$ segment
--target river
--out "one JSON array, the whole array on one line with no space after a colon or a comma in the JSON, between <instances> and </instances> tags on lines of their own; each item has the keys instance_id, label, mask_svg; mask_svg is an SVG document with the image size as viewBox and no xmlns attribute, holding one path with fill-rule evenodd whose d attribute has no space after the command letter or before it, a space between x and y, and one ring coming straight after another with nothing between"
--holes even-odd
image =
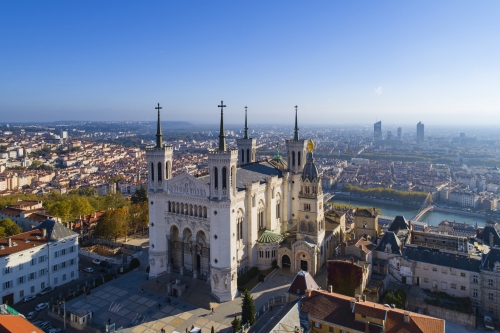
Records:
<instances>
[{"instance_id":1,"label":"river","mask_svg":"<svg viewBox=\"0 0 500 333\"><path fill-rule=\"evenodd\" d=\"M413 218L419 210L417 207L400 205L387 203L376 203L369 201L363 201L362 199L356 198L352 200L348 199L338 199L334 197L330 201L340 204L348 204L354 206L360 206L375 207L381 209L383 215L394 217L398 215L403 215L408 220ZM445 220L459 222L465 222L469 224L477 224L479 226L483 226L487 220L484 218L469 216L453 212L454 213L431 211L425 214L420 218L419 222L425 222L431 225L437 226L440 222Z\"/></svg>"}]
</instances>

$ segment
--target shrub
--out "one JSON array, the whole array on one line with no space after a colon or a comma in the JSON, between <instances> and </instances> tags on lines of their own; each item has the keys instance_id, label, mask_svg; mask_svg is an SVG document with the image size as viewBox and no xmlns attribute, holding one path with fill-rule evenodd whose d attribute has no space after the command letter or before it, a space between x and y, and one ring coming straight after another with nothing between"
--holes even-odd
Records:
<instances>
[{"instance_id":1,"label":"shrub","mask_svg":"<svg viewBox=\"0 0 500 333\"><path fill-rule=\"evenodd\" d=\"M237 284L239 287L244 285L258 274L259 272L257 267L252 267L248 272L242 275L237 278Z\"/></svg>"},{"instance_id":2,"label":"shrub","mask_svg":"<svg viewBox=\"0 0 500 333\"><path fill-rule=\"evenodd\" d=\"M137 258L133 258L130 263L130 270L132 270L139 267L140 266L140 262Z\"/></svg>"}]
</instances>

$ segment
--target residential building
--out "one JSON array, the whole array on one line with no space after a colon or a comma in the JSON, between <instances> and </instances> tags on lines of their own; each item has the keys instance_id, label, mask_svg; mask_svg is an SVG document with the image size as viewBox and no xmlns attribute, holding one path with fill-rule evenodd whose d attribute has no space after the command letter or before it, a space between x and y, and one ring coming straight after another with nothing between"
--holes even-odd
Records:
<instances>
[{"instance_id":1,"label":"residential building","mask_svg":"<svg viewBox=\"0 0 500 333\"><path fill-rule=\"evenodd\" d=\"M0 295L2 303L15 304L27 296L35 295L47 287L56 287L78 278L78 235L74 232L53 220L46 220L37 227L29 231L16 235L0 239L0 268L2 284L0 288Z\"/></svg>"},{"instance_id":2,"label":"residential building","mask_svg":"<svg viewBox=\"0 0 500 333\"><path fill-rule=\"evenodd\" d=\"M380 304L367 301L360 297L354 298L326 291L318 290L309 290L300 303L300 309L301 323L306 326L305 333L311 332L324 333L352 333L356 332L391 333L430 332L445 332L445 320L395 308L391 308Z\"/></svg>"}]
</instances>

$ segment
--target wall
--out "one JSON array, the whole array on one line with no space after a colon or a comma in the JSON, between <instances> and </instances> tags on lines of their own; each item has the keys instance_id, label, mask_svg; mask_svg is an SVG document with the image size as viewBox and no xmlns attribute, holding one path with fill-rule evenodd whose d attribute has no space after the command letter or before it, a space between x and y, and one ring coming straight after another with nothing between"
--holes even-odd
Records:
<instances>
[{"instance_id":1,"label":"wall","mask_svg":"<svg viewBox=\"0 0 500 333\"><path fill-rule=\"evenodd\" d=\"M472 314L467 314L456 311L443 308L426 304L423 300L410 298L409 305L415 307L423 309L426 314L433 317L439 318L456 323L463 325L470 326L476 328L476 316Z\"/></svg>"}]
</instances>

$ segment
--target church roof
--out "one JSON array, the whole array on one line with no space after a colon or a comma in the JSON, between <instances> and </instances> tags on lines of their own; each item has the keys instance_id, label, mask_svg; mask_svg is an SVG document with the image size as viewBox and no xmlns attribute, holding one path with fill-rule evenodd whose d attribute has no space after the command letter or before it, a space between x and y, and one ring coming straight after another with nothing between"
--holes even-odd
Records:
<instances>
[{"instance_id":1,"label":"church roof","mask_svg":"<svg viewBox=\"0 0 500 333\"><path fill-rule=\"evenodd\" d=\"M306 271L300 270L296 275L290 286L286 292L296 295L301 296L305 295L305 291L309 289L310 290L316 290L320 288L312 276Z\"/></svg>"},{"instance_id":2,"label":"church roof","mask_svg":"<svg viewBox=\"0 0 500 333\"><path fill-rule=\"evenodd\" d=\"M316 181L318 180L319 176L318 168L314 162L312 152L307 153L307 160L303 170L302 177L303 182L307 179L311 182Z\"/></svg>"},{"instance_id":3,"label":"church roof","mask_svg":"<svg viewBox=\"0 0 500 333\"><path fill-rule=\"evenodd\" d=\"M392 231L395 232L399 230L409 230L408 223L404 217L405 216L398 215L391 224L388 230L388 231Z\"/></svg>"},{"instance_id":4,"label":"church roof","mask_svg":"<svg viewBox=\"0 0 500 333\"><path fill-rule=\"evenodd\" d=\"M279 243L283 240L283 236L281 234L272 232L267 230L264 231L264 232L257 241L259 243Z\"/></svg>"},{"instance_id":5,"label":"church roof","mask_svg":"<svg viewBox=\"0 0 500 333\"><path fill-rule=\"evenodd\" d=\"M243 166L237 170L236 177L236 185L239 190L245 190L245 184L248 184L256 182L264 183L268 177L275 176L282 177L282 172L274 166L265 160L264 162L254 163L248 164Z\"/></svg>"}]
</instances>

